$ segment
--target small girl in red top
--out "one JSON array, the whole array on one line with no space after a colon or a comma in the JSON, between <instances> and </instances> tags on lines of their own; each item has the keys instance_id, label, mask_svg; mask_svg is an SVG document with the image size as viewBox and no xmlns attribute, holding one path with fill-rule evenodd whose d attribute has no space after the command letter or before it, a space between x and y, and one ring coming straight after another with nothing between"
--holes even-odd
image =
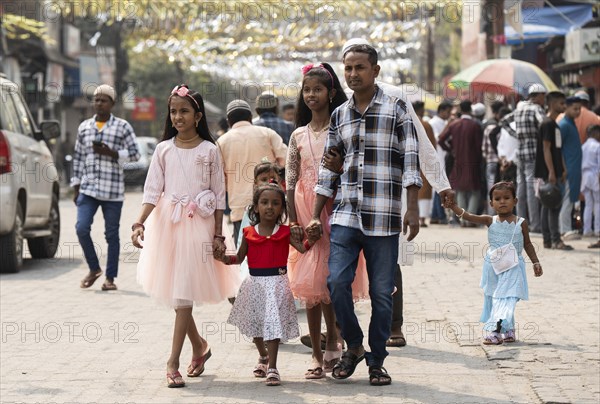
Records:
<instances>
[{"instance_id":1,"label":"small girl in red top","mask_svg":"<svg viewBox=\"0 0 600 404\"><path fill-rule=\"evenodd\" d=\"M287 210L284 191L275 182L258 187L253 196L253 203L248 210L251 226L243 228L243 238L237 255L214 255L228 265L241 263L247 255L250 276L246 278L242 284L227 323L237 326L243 335L252 337L260 355L258 363L253 372L255 377L266 378L266 386L280 386L280 376L277 369L277 358L279 342L299 337L299 330L293 296L289 284L287 273L287 264L290 244L300 252L305 252L314 244L314 240L305 240L302 244L291 240L289 226L281 224L287 219Z\"/></svg>"}]
</instances>

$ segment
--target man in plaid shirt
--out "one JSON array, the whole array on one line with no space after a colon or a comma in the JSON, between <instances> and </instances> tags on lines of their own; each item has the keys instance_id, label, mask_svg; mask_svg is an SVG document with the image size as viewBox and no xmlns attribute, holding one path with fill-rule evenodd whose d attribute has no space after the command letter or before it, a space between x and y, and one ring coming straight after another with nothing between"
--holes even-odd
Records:
<instances>
[{"instance_id":1,"label":"man in plaid shirt","mask_svg":"<svg viewBox=\"0 0 600 404\"><path fill-rule=\"evenodd\" d=\"M546 88L540 84L532 84L528 90L528 99L519 104L516 110L502 119L501 124L508 133L519 140L519 148L517 152L517 195L518 199L517 208L517 215L528 219L530 232L541 233L540 208L539 200L535 195L534 185L535 181L534 175L537 140L540 126L544 118L544 111ZM509 125L514 121L516 125L516 131Z\"/></svg>"},{"instance_id":2,"label":"man in plaid shirt","mask_svg":"<svg viewBox=\"0 0 600 404\"><path fill-rule=\"evenodd\" d=\"M117 290L114 280L117 276L120 248L119 225L124 196L124 177L122 167L124 163L137 161L140 157L133 129L128 122L111 114L116 94L114 89L107 85L99 85L94 93L94 107L96 114L79 125L73 162L74 175L71 180L71 185L74 189L74 201L77 206L77 214L76 231L90 271L80 284L81 288L89 288L102 273L93 242L90 235L93 218L98 208L102 208L105 224L105 235L108 246L108 253L106 271L106 280L102 286L102 290Z\"/></svg>"},{"instance_id":3,"label":"man in plaid shirt","mask_svg":"<svg viewBox=\"0 0 600 404\"><path fill-rule=\"evenodd\" d=\"M326 150L336 147L344 162L343 173L335 173L321 166L316 192L317 196L312 219L306 229L309 234L322 234L320 216L326 201L332 197L341 179L339 203L331 216L331 240L328 284L336 316L348 348L334 368L332 376L337 379L344 379L350 376L359 362L366 357L370 383L379 386L391 383L391 378L382 366L387 353L386 344L391 332L392 296L398 253L399 233L410 228L409 241L418 234L419 224L417 194L422 182L419 171L417 134L405 101L397 97L386 95L375 83L380 67L377 63L377 52L372 46L362 44L349 47L344 54L345 79L355 96L333 112ZM372 313L369 335L370 352L365 352L363 345L363 334L354 311L351 288L361 250L365 256L369 273ZM401 191L407 187L407 210L403 222L401 215Z\"/></svg>"}]
</instances>

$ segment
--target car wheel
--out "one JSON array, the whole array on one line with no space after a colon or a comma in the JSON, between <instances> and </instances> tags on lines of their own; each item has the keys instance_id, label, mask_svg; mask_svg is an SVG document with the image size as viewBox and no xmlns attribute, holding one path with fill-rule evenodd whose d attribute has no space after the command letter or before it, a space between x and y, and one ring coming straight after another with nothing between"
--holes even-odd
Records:
<instances>
[{"instance_id":1,"label":"car wheel","mask_svg":"<svg viewBox=\"0 0 600 404\"><path fill-rule=\"evenodd\" d=\"M49 228L51 231L51 235L43 237L28 239L28 245L32 257L38 259L49 258L53 258L58 248L60 233L60 214L57 195L53 195L52 203L49 216Z\"/></svg>"},{"instance_id":2,"label":"car wheel","mask_svg":"<svg viewBox=\"0 0 600 404\"><path fill-rule=\"evenodd\" d=\"M21 269L23 262L23 211L20 202L17 202L15 220L14 226L12 231L4 236L0 237L0 271L8 273L16 273Z\"/></svg>"}]
</instances>

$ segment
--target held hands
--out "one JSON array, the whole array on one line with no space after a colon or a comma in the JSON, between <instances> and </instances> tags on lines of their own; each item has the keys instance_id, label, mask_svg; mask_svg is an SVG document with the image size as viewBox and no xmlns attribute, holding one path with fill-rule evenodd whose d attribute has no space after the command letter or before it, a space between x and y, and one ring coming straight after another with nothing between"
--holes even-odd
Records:
<instances>
[{"instance_id":1,"label":"held hands","mask_svg":"<svg viewBox=\"0 0 600 404\"><path fill-rule=\"evenodd\" d=\"M140 244L139 239L141 239L141 241L144 241L144 230L142 227L138 227L133 230L131 237L132 242L134 246L140 249L144 247Z\"/></svg>"},{"instance_id":2,"label":"held hands","mask_svg":"<svg viewBox=\"0 0 600 404\"><path fill-rule=\"evenodd\" d=\"M296 222L291 221L290 224L291 239L295 242L300 243L302 243L303 239L304 239L305 235L304 229Z\"/></svg>"},{"instance_id":3,"label":"held hands","mask_svg":"<svg viewBox=\"0 0 600 404\"><path fill-rule=\"evenodd\" d=\"M338 173L343 173L343 161L341 155L336 147L331 147L328 152L323 155L323 166L327 169L333 172Z\"/></svg>"},{"instance_id":4,"label":"held hands","mask_svg":"<svg viewBox=\"0 0 600 404\"><path fill-rule=\"evenodd\" d=\"M455 200L455 191L451 189L447 189L445 190L440 192L439 194L442 202L442 206L446 208L450 208L456 203Z\"/></svg>"},{"instance_id":5,"label":"held hands","mask_svg":"<svg viewBox=\"0 0 600 404\"><path fill-rule=\"evenodd\" d=\"M533 264L534 272L535 277L539 277L543 275L543 270L541 264L538 262Z\"/></svg>"},{"instance_id":6,"label":"held hands","mask_svg":"<svg viewBox=\"0 0 600 404\"><path fill-rule=\"evenodd\" d=\"M226 247L225 244L224 240L220 238L214 238L213 243L213 257L218 260L224 262L225 258Z\"/></svg>"},{"instance_id":7,"label":"held hands","mask_svg":"<svg viewBox=\"0 0 600 404\"><path fill-rule=\"evenodd\" d=\"M315 242L319 240L322 236L322 225L319 219L312 219L306 227L306 232L310 243L310 241Z\"/></svg>"},{"instance_id":8,"label":"held hands","mask_svg":"<svg viewBox=\"0 0 600 404\"><path fill-rule=\"evenodd\" d=\"M457 204L455 200L454 199L450 200L451 199L446 199L442 202L442 206L445 208L448 208L454 210L456 207L457 209Z\"/></svg>"},{"instance_id":9,"label":"held hands","mask_svg":"<svg viewBox=\"0 0 600 404\"><path fill-rule=\"evenodd\" d=\"M320 239L320 235L318 235L314 232L312 233L307 235L307 239L308 243L312 246L313 245Z\"/></svg>"}]
</instances>

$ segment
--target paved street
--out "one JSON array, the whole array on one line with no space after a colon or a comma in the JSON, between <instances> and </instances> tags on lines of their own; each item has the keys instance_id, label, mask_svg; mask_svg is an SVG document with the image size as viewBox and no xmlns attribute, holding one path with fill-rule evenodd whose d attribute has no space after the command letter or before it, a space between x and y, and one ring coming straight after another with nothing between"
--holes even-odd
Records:
<instances>
[{"instance_id":1,"label":"paved street","mask_svg":"<svg viewBox=\"0 0 600 404\"><path fill-rule=\"evenodd\" d=\"M481 346L481 325L477 322L483 302L479 282L487 235L484 229L466 229L432 226L422 229L415 243L418 248L414 266L404 268L406 348L392 348L385 364L394 381L390 387L369 387L366 367L363 362L351 378L340 382L329 378L308 382L303 375L310 363L310 351L296 340L281 346L279 362L283 386L271 389L250 373L258 357L253 345L225 322L231 307L228 302L195 308L195 318L212 347L213 354L201 378L189 379L185 389L166 389L165 364L169 353L174 314L145 296L136 282L137 253L129 242L129 227L137 215L141 200L140 192L127 193L121 228L122 250L118 292L100 292L101 279L88 291L78 287L87 270L74 231L76 208L69 199L61 199L62 229L60 255L55 260L27 261L21 273L0 275L0 320L2 324L0 402L155 403L239 403L262 402L287 403L513 403L598 403L600 399L600 306L599 251L587 249L590 239L570 242L577 250L570 252L539 250L545 276L534 279L532 267L528 265L530 300L517 304L518 343L499 346ZM97 214L92 233L105 262L105 246L101 214ZM368 301L356 304L362 324L367 328L370 307ZM191 346L185 343L180 370L184 371L191 357ZM307 332L305 311L299 311L302 332ZM541 237L533 237L534 242L541 247Z\"/></svg>"}]
</instances>

